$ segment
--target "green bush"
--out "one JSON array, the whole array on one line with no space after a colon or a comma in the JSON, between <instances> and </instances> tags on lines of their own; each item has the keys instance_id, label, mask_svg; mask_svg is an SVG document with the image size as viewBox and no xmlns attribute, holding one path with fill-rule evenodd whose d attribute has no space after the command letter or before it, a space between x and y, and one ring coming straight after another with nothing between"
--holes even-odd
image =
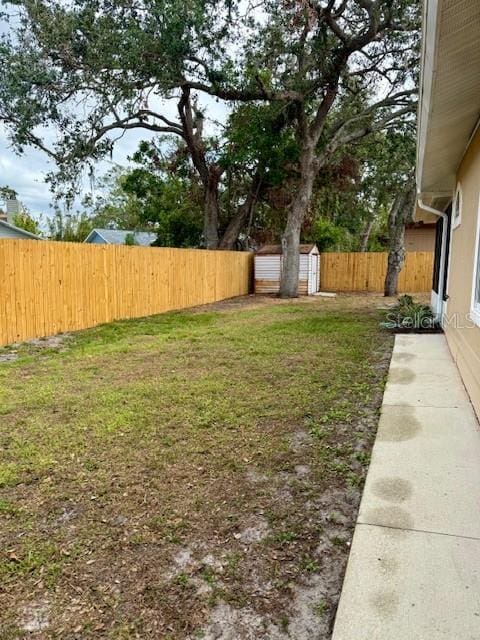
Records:
<instances>
[{"instance_id":1,"label":"green bush","mask_svg":"<svg viewBox=\"0 0 480 640\"><path fill-rule=\"evenodd\" d=\"M328 219L318 218L314 223L310 232L306 238L307 241L315 243L321 253L327 251L331 250L343 245L345 241L346 230L337 226Z\"/></svg>"}]
</instances>

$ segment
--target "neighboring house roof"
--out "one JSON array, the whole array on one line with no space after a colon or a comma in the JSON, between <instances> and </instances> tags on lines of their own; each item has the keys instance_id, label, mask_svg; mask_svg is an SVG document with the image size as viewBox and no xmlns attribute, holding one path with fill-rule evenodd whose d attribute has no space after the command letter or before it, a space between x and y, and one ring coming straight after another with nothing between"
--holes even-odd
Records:
<instances>
[{"instance_id":1,"label":"neighboring house roof","mask_svg":"<svg viewBox=\"0 0 480 640\"><path fill-rule=\"evenodd\" d=\"M282 254L282 245L264 245L261 249L257 251L257 255L266 254ZM299 254L307 254L311 253L314 249L318 251L318 250L315 244L301 244L299 248Z\"/></svg>"},{"instance_id":2,"label":"neighboring house roof","mask_svg":"<svg viewBox=\"0 0 480 640\"><path fill-rule=\"evenodd\" d=\"M157 234L150 232L141 232L125 230L97 229L93 229L84 241L86 243L90 243L93 238L97 235L107 244L125 244L127 236L134 235L135 243L140 246L150 246L157 238Z\"/></svg>"},{"instance_id":3,"label":"neighboring house roof","mask_svg":"<svg viewBox=\"0 0 480 640\"><path fill-rule=\"evenodd\" d=\"M417 186L423 197L443 206L451 199L455 186L456 172L471 138L480 115L480 48L479 44L480 22L480 2L476 0L424 0L422 68L418 122L417 167Z\"/></svg>"},{"instance_id":4,"label":"neighboring house roof","mask_svg":"<svg viewBox=\"0 0 480 640\"><path fill-rule=\"evenodd\" d=\"M41 238L33 233L29 232L3 220L0 220L0 238L16 238L23 239L21 238L40 240Z\"/></svg>"}]
</instances>

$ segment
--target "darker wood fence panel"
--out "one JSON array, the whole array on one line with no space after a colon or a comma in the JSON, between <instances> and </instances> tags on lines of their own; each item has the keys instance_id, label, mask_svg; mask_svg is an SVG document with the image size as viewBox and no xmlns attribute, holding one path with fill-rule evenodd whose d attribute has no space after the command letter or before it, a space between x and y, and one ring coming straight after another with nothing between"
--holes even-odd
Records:
<instances>
[{"instance_id":1,"label":"darker wood fence panel","mask_svg":"<svg viewBox=\"0 0 480 640\"><path fill-rule=\"evenodd\" d=\"M212 302L249 293L250 288L253 256L246 252L239 252L101 245L25 240L0 240L0 345L91 327L118 319L141 317Z\"/></svg>"},{"instance_id":2,"label":"darker wood fence panel","mask_svg":"<svg viewBox=\"0 0 480 640\"><path fill-rule=\"evenodd\" d=\"M322 253L320 260L321 291L375 292L383 292L387 265L388 253L372 252L370 253ZM399 293L414 293L430 291L432 286L434 252L407 252L406 261L399 278Z\"/></svg>"}]
</instances>

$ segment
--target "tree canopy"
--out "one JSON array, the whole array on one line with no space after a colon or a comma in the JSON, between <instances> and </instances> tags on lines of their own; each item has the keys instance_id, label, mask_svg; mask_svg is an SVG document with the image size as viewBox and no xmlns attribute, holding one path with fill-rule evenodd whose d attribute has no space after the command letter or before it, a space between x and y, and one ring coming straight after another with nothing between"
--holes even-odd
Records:
<instances>
[{"instance_id":1,"label":"tree canopy","mask_svg":"<svg viewBox=\"0 0 480 640\"><path fill-rule=\"evenodd\" d=\"M74 183L81 165L90 166L111 153L118 139L128 130L139 129L155 136L174 135L187 153L201 189L203 213L203 244L210 248L232 245L259 206L265 191L271 191L278 180L284 194L291 189L283 234L285 265L282 283L283 295L296 295L300 233L307 219L319 175L342 160L352 143L413 119L417 77L420 0L266 0L255 10L240 0L136 0L126 3L103 0L17 0L3 3L12 22L9 33L2 36L0 47L0 117L18 151L31 144L48 152L60 168L53 180L56 186ZM208 131L208 103L212 99L221 100L231 115L227 126ZM221 195L235 182L235 198L226 204ZM57 132L51 144L51 127Z\"/></svg>"}]
</instances>

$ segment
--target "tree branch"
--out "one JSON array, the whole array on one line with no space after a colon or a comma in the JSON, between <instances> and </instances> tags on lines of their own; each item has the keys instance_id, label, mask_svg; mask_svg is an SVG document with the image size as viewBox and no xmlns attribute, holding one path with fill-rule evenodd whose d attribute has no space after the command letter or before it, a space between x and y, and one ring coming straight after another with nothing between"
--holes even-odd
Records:
<instances>
[{"instance_id":1,"label":"tree branch","mask_svg":"<svg viewBox=\"0 0 480 640\"><path fill-rule=\"evenodd\" d=\"M240 89L232 87L224 88L206 84L202 82L185 79L179 83L181 89L186 88L202 92L225 100L250 102L259 100L266 101L301 101L305 98L302 93L296 91L290 90L281 91L271 90L262 85L257 89L250 88ZM174 89L175 85L170 88Z\"/></svg>"},{"instance_id":2,"label":"tree branch","mask_svg":"<svg viewBox=\"0 0 480 640\"><path fill-rule=\"evenodd\" d=\"M347 124L351 124L355 121L360 119L360 116L350 119L340 127L332 137L329 143L322 152L320 156L317 157L315 162L317 171L321 168L338 149L350 143L360 139L372 133L385 129L390 123L414 112L416 108L416 102L410 105L393 111L379 121L366 124L351 131L342 134ZM369 115L365 112L362 115L363 119Z\"/></svg>"}]
</instances>

